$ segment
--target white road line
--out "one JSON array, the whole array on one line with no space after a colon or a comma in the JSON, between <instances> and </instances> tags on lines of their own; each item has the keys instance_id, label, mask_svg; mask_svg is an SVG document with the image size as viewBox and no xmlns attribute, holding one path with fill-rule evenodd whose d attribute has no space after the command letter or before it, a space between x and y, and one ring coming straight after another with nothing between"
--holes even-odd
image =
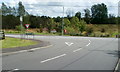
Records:
<instances>
[{"instance_id":1,"label":"white road line","mask_svg":"<svg viewBox=\"0 0 120 72\"><path fill-rule=\"evenodd\" d=\"M41 61L40 63L42 63L52 60L65 56L67 54L63 54L52 58Z\"/></svg>"},{"instance_id":2,"label":"white road line","mask_svg":"<svg viewBox=\"0 0 120 72\"><path fill-rule=\"evenodd\" d=\"M91 40L88 41L91 42Z\"/></svg>"},{"instance_id":3,"label":"white road line","mask_svg":"<svg viewBox=\"0 0 120 72\"><path fill-rule=\"evenodd\" d=\"M90 43L86 45L87 46L91 45L90 44Z\"/></svg>"},{"instance_id":4,"label":"white road line","mask_svg":"<svg viewBox=\"0 0 120 72\"><path fill-rule=\"evenodd\" d=\"M18 69L13 69L13 71L16 71L20 69Z\"/></svg>"},{"instance_id":5,"label":"white road line","mask_svg":"<svg viewBox=\"0 0 120 72\"><path fill-rule=\"evenodd\" d=\"M91 40L89 40L89 43L85 46L89 46L91 42Z\"/></svg>"},{"instance_id":6,"label":"white road line","mask_svg":"<svg viewBox=\"0 0 120 72\"><path fill-rule=\"evenodd\" d=\"M117 64L115 68L115 71L113 72L117 72L119 66L120 60L120 59L119 59Z\"/></svg>"},{"instance_id":7,"label":"white road line","mask_svg":"<svg viewBox=\"0 0 120 72\"><path fill-rule=\"evenodd\" d=\"M69 42L65 42L65 44L68 44L66 45L70 46L75 43Z\"/></svg>"},{"instance_id":8,"label":"white road line","mask_svg":"<svg viewBox=\"0 0 120 72\"><path fill-rule=\"evenodd\" d=\"M79 49L72 51L75 52L76 52L82 49L83 48L79 48Z\"/></svg>"}]
</instances>

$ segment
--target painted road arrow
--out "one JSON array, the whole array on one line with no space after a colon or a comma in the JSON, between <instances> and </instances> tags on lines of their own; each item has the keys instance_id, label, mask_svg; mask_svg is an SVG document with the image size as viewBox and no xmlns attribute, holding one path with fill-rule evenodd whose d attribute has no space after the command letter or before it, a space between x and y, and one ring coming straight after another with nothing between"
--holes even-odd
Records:
<instances>
[{"instance_id":1,"label":"painted road arrow","mask_svg":"<svg viewBox=\"0 0 120 72\"><path fill-rule=\"evenodd\" d=\"M66 45L70 46L75 43L69 42L65 42L65 44L68 44Z\"/></svg>"}]
</instances>

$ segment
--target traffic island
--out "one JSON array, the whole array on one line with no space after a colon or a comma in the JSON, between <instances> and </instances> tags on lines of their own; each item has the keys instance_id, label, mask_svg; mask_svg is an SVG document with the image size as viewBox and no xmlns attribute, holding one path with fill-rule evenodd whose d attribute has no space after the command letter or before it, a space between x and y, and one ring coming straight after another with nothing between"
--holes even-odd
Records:
<instances>
[{"instance_id":1,"label":"traffic island","mask_svg":"<svg viewBox=\"0 0 120 72\"><path fill-rule=\"evenodd\" d=\"M42 47L50 45L50 43L48 42L38 40L28 39L23 39L26 40L31 40L37 42L36 44L25 46L14 47L6 48L2 48L2 53L6 53L15 52L23 50L28 50L40 47ZM23 43L25 43L24 41ZM17 39L17 38L16 37L16 39Z\"/></svg>"}]
</instances>

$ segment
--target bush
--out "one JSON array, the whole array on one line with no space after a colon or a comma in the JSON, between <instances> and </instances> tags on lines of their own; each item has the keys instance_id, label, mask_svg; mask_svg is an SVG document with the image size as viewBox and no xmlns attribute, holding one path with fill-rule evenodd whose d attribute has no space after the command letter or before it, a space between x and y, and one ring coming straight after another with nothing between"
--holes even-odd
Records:
<instances>
[{"instance_id":1,"label":"bush","mask_svg":"<svg viewBox=\"0 0 120 72\"><path fill-rule=\"evenodd\" d=\"M103 27L101 30L102 34L103 33L106 31Z\"/></svg>"},{"instance_id":2,"label":"bush","mask_svg":"<svg viewBox=\"0 0 120 72\"><path fill-rule=\"evenodd\" d=\"M93 34L93 28L91 27L87 27L86 30L86 31L89 36L92 32Z\"/></svg>"},{"instance_id":3,"label":"bush","mask_svg":"<svg viewBox=\"0 0 120 72\"><path fill-rule=\"evenodd\" d=\"M79 25L80 26L78 26L81 33L86 29L86 22L84 20L80 20Z\"/></svg>"},{"instance_id":4,"label":"bush","mask_svg":"<svg viewBox=\"0 0 120 72\"><path fill-rule=\"evenodd\" d=\"M22 31L25 31L25 27L23 26L21 27L21 25L17 25L19 26L16 26L16 30L21 31L21 29L22 27Z\"/></svg>"},{"instance_id":5,"label":"bush","mask_svg":"<svg viewBox=\"0 0 120 72\"><path fill-rule=\"evenodd\" d=\"M75 34L76 32L74 28L70 27L65 27L66 31L67 29L67 34Z\"/></svg>"}]
</instances>

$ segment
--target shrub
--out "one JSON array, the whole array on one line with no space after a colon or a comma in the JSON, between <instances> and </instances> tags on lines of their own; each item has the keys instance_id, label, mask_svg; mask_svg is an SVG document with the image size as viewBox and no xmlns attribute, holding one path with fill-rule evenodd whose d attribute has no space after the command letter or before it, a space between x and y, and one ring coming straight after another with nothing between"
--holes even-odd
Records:
<instances>
[{"instance_id":1,"label":"shrub","mask_svg":"<svg viewBox=\"0 0 120 72\"><path fill-rule=\"evenodd\" d=\"M86 31L89 36L92 32L93 34L93 28L91 27L87 27L86 30Z\"/></svg>"},{"instance_id":2,"label":"shrub","mask_svg":"<svg viewBox=\"0 0 120 72\"><path fill-rule=\"evenodd\" d=\"M103 33L106 31L103 27L101 30L102 34Z\"/></svg>"},{"instance_id":3,"label":"shrub","mask_svg":"<svg viewBox=\"0 0 120 72\"><path fill-rule=\"evenodd\" d=\"M66 29L68 34L75 34L76 32L74 28L70 27L65 27L65 29Z\"/></svg>"},{"instance_id":4,"label":"shrub","mask_svg":"<svg viewBox=\"0 0 120 72\"><path fill-rule=\"evenodd\" d=\"M17 25L19 26L16 26L16 30L21 31L21 29L22 27L22 31L25 31L25 27L23 26L21 27L21 25Z\"/></svg>"},{"instance_id":5,"label":"shrub","mask_svg":"<svg viewBox=\"0 0 120 72\"><path fill-rule=\"evenodd\" d=\"M78 26L81 33L86 29L86 22L84 20L80 20L79 25Z\"/></svg>"}]
</instances>

